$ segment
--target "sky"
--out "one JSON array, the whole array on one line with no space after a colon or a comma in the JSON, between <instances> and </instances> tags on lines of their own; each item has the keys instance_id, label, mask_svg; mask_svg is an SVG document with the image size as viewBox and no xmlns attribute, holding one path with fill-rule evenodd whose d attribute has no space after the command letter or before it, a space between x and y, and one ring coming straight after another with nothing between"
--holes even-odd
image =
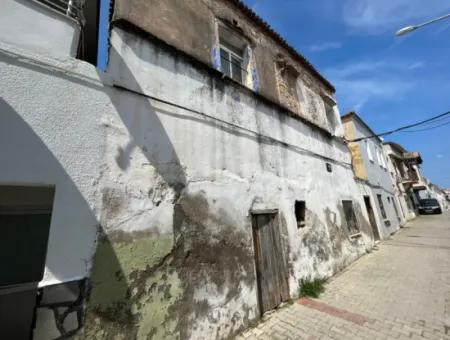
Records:
<instances>
[{"instance_id":1,"label":"sky","mask_svg":"<svg viewBox=\"0 0 450 340\"><path fill-rule=\"evenodd\" d=\"M400 28L419 23L450 13L450 2L444 0L258 0L243 1L265 20L295 48L311 62L337 89L336 95L341 113L355 111L378 133L420 121L450 111L450 18L423 28L402 37L397 37L393 34ZM422 171L434 183L444 188L450 188L450 117L438 123L418 127L414 130L432 127L449 121L447 126L425 131L401 133L385 137L385 141L394 141L404 146L407 150L420 152L423 160Z\"/></svg>"}]
</instances>

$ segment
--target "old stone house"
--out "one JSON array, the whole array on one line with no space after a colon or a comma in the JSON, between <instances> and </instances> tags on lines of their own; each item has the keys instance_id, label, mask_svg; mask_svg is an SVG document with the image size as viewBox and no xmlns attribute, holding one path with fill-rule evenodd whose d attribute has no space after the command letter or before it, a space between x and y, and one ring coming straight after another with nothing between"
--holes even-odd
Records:
<instances>
[{"instance_id":1,"label":"old stone house","mask_svg":"<svg viewBox=\"0 0 450 340\"><path fill-rule=\"evenodd\" d=\"M375 235L379 239L383 239L388 237L399 229L401 220L400 213L395 193L395 188L393 180L388 170L388 162L383 147L383 142L362 119L360 116L353 112L351 112L341 117L344 125L345 137L349 144L355 176L359 182L361 193L364 197L365 203Z\"/></svg>"},{"instance_id":2,"label":"old stone house","mask_svg":"<svg viewBox=\"0 0 450 340\"><path fill-rule=\"evenodd\" d=\"M248 8L238 0L138 1L116 0L111 8L107 72L101 72L90 63L94 54L86 41L84 55L78 48L84 26L67 14L41 4L36 9L26 1L7 0L18 16L25 10L31 22L46 22L34 32L46 41L38 46L23 26L15 34L14 40L0 34L0 109L0 157L0 219L10 227L10 239L25 250L29 242L12 227L20 220L39 237L33 259L23 250L25 262L38 268L32 277L7 277L0 284L7 289L20 287L31 302L23 306L32 320L35 314L34 339L49 339L74 335L87 339L177 338L182 339L228 338L259 318L261 314L298 295L299 280L330 277L366 252L373 245L374 236L360 182L355 182L350 152L343 138L343 130L332 86L316 69ZM20 262L11 262L19 272L28 270ZM0 296L11 303L13 289Z\"/></svg>"},{"instance_id":3,"label":"old stone house","mask_svg":"<svg viewBox=\"0 0 450 340\"><path fill-rule=\"evenodd\" d=\"M419 182L419 177L416 166L421 164L422 160L420 154L417 152L409 152L400 145L393 142L388 142L383 144L384 151L388 158L388 167L395 184L394 188L401 212L400 216L403 223L415 218L417 214L413 186Z\"/></svg>"}]
</instances>

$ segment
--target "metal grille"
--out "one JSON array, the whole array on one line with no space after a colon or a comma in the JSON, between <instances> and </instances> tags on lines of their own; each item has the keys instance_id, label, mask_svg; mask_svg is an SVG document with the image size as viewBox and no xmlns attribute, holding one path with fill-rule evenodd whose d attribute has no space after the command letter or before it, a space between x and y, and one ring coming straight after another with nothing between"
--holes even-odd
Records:
<instances>
[{"instance_id":1,"label":"metal grille","mask_svg":"<svg viewBox=\"0 0 450 340\"><path fill-rule=\"evenodd\" d=\"M84 24L83 7L85 0L31 0L40 3L50 8L55 11L74 19L83 25Z\"/></svg>"}]
</instances>

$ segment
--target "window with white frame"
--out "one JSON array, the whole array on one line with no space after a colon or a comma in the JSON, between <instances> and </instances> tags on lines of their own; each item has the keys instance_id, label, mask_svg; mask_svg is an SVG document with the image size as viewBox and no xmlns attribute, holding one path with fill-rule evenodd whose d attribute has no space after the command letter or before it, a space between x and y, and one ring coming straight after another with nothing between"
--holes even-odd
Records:
<instances>
[{"instance_id":1,"label":"window with white frame","mask_svg":"<svg viewBox=\"0 0 450 340\"><path fill-rule=\"evenodd\" d=\"M366 145L368 157L371 162L375 162L374 161L372 153L370 146L370 144L366 139Z\"/></svg>"},{"instance_id":2,"label":"window with white frame","mask_svg":"<svg viewBox=\"0 0 450 340\"><path fill-rule=\"evenodd\" d=\"M380 152L380 155L382 163L382 167L385 169L387 169L387 166L385 158L382 149Z\"/></svg>"},{"instance_id":3,"label":"window with white frame","mask_svg":"<svg viewBox=\"0 0 450 340\"><path fill-rule=\"evenodd\" d=\"M219 25L220 58L221 64L221 71L228 76L238 82L244 83L247 76L247 72L248 61L246 57L246 50L247 44L233 29L229 28L224 25Z\"/></svg>"},{"instance_id":4,"label":"window with white frame","mask_svg":"<svg viewBox=\"0 0 450 340\"><path fill-rule=\"evenodd\" d=\"M378 163L381 167L382 165L382 163L380 151L377 147L375 147L377 158Z\"/></svg>"}]
</instances>

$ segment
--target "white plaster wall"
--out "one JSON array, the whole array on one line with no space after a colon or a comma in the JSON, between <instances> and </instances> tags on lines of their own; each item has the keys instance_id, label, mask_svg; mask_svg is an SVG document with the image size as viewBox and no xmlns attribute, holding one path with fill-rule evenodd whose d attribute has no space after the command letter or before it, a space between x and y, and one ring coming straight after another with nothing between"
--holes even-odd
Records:
<instances>
[{"instance_id":1,"label":"white plaster wall","mask_svg":"<svg viewBox=\"0 0 450 340\"><path fill-rule=\"evenodd\" d=\"M401 225L416 217L414 210L410 208L405 198L406 192L399 176L398 170L396 168L390 156L392 154L396 154L393 148L388 144L383 144L383 148L386 155L387 160L388 170L391 175L392 181L394 185L394 189L396 200L400 211L401 221Z\"/></svg>"},{"instance_id":2,"label":"white plaster wall","mask_svg":"<svg viewBox=\"0 0 450 340\"><path fill-rule=\"evenodd\" d=\"M112 109L106 94L94 67L74 59L58 60L30 55L25 52L2 43L0 47L0 118L0 184L43 185L51 185L56 187L44 279L40 284L42 286L87 276L91 260L98 225L97 192L101 168L104 136L102 131L102 117Z\"/></svg>"},{"instance_id":3,"label":"white plaster wall","mask_svg":"<svg viewBox=\"0 0 450 340\"><path fill-rule=\"evenodd\" d=\"M75 21L61 14L55 12L43 5L33 1L27 0L2 0L0 3L0 41L20 47L29 51L49 56L63 57L76 56L80 29Z\"/></svg>"},{"instance_id":4,"label":"white plaster wall","mask_svg":"<svg viewBox=\"0 0 450 340\"><path fill-rule=\"evenodd\" d=\"M400 228L400 222L394 208L387 198L388 197L395 197L395 185L391 176L388 170L388 161L382 143L378 140L373 138L366 141L360 141L359 145L361 152L361 157L363 160L368 175L367 184L370 186L373 198L373 205L381 237L386 238ZM373 133L355 119L354 121L356 132L356 138L371 136ZM385 220L382 216L380 208L376 194L381 194L387 217ZM377 150L379 151L384 161L386 168L380 164L377 154ZM373 161L370 160L367 150L367 145L369 145L372 155ZM391 225L387 227L385 221L389 220Z\"/></svg>"},{"instance_id":5,"label":"white plaster wall","mask_svg":"<svg viewBox=\"0 0 450 340\"><path fill-rule=\"evenodd\" d=\"M173 212L178 186L184 195L200 195L205 198L212 218L209 226L214 233L219 233L221 224L214 221L220 217L247 235L242 241L252 246L250 209L278 209L290 270L290 294L296 296L299 278L330 276L366 252L372 245L372 238L365 228L357 239L339 236L339 231L346 227L340 206L343 199L352 200L359 211L358 219L362 226L367 219L362 196L354 180L347 148L342 142L326 137L299 120L294 119L229 81L226 86L206 72L194 68L182 57L175 58L152 45L114 29L112 36L110 75L115 85L124 86L149 97L110 87L110 80L89 65L72 59L58 60L40 56L0 43L0 76L2 80L0 110L0 184L56 185L56 193L50 231L45 277L40 286L86 277L90 268L99 220L104 229L129 231L148 230L157 231L158 235L173 234ZM192 338L198 338L198 334L216 336L217 325L225 324L245 307L250 308L249 319L257 316L256 287L242 286L241 294L228 301L226 291L219 291L211 282L195 290L195 298L199 300L206 298L212 302L217 322L213 328L208 317L196 319ZM307 227L298 230L294 214L294 200L305 200L307 205ZM122 202L100 202L107 192L115 193L112 197L126 197ZM184 107L179 107L150 98L157 97ZM326 161L332 163L333 173L326 172ZM240 327L240 318L233 327Z\"/></svg>"},{"instance_id":6,"label":"white plaster wall","mask_svg":"<svg viewBox=\"0 0 450 340\"><path fill-rule=\"evenodd\" d=\"M121 213L104 221L105 229L130 231L156 229L161 233L170 233L172 229L173 200L176 194L172 187L177 183L184 183L183 194L198 194L205 198L212 214L217 217L223 217L236 228L247 233L246 244L251 244L251 224L250 209L278 209L281 223L286 229L284 239L291 268L289 281L291 296L297 296L299 278L329 276L347 265L366 252L372 245L372 235L365 230L354 240L347 238L337 240L330 234L345 226L344 217L339 207L344 199L352 199L360 212L359 221L367 224L367 215L360 189L354 180L348 148L340 141L326 137L299 120L291 118L274 106L264 103L250 92L231 82L227 84L204 71L195 68L181 55L175 57L157 46L114 27L112 32L110 62L108 73L115 85L135 92L118 88L111 98L116 112L107 119L107 168L104 174L104 187L123 192L127 198ZM226 301L226 292L218 293L212 281L197 290L196 297L213 301L216 325L225 324L245 306L252 308L251 316L257 315L256 287L246 287L236 301ZM206 317L195 319L192 338L216 336L216 329ZM294 212L294 200L305 200L308 211L308 226L298 230ZM309 241L312 235L318 237L326 253L322 260L318 259L314 242ZM328 160L332 164L333 172L328 174L325 164ZM208 227L218 233L220 226L212 222ZM339 245L333 254L330 238ZM152 195L160 189L158 205Z\"/></svg>"}]
</instances>

